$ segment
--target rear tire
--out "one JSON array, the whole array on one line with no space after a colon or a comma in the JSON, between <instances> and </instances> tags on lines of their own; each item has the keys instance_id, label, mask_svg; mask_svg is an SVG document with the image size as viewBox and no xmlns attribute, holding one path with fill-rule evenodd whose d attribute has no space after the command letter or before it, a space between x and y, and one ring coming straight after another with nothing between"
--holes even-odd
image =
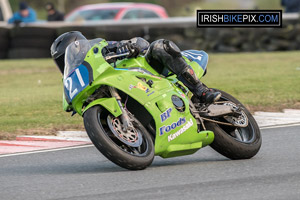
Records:
<instances>
[{"instance_id":1,"label":"rear tire","mask_svg":"<svg viewBox=\"0 0 300 200\"><path fill-rule=\"evenodd\" d=\"M84 122L85 128L91 140L98 150L106 157L113 162L121 167L131 170L140 170L144 169L149 166L152 162L154 158L154 146L150 135L140 122L134 118L133 125L135 129L139 132L142 137L142 144L137 148L128 146L128 145L122 142L112 133L111 126L109 126L107 119L110 114L107 110L99 106L94 106L86 111L84 115Z\"/></svg>"},{"instance_id":2,"label":"rear tire","mask_svg":"<svg viewBox=\"0 0 300 200\"><path fill-rule=\"evenodd\" d=\"M215 138L213 142L210 146L215 150L228 158L233 159L248 159L256 155L261 147L262 139L261 135L260 130L255 120L251 114L239 101L229 94L219 90L214 89L222 93L221 101L230 101L239 106L245 113L248 119L248 126L244 128L233 128L229 126L221 125L216 123L208 122L205 123L207 129L213 131L215 135ZM241 134L241 137L236 137L236 134Z\"/></svg>"}]
</instances>

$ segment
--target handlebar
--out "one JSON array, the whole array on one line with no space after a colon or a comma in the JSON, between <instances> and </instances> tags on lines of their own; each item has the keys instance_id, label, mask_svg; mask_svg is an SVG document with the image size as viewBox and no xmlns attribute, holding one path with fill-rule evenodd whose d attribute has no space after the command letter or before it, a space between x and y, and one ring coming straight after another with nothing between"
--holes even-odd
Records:
<instances>
[{"instance_id":1,"label":"handlebar","mask_svg":"<svg viewBox=\"0 0 300 200\"><path fill-rule=\"evenodd\" d=\"M120 57L127 56L131 53L128 52L127 53L112 55L107 56L103 57L106 59L104 60L109 60L110 59Z\"/></svg>"}]
</instances>

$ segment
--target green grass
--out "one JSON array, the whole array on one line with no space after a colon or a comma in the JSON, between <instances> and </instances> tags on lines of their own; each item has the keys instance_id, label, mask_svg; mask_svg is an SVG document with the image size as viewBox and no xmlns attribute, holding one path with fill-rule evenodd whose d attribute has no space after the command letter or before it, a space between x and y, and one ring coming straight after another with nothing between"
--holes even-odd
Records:
<instances>
[{"instance_id":1,"label":"green grass","mask_svg":"<svg viewBox=\"0 0 300 200\"><path fill-rule=\"evenodd\" d=\"M0 138L10 137L21 134L53 134L56 130L83 129L83 123L81 117L77 115L70 117L70 113L65 113L62 109L62 84L61 75L51 59L31 59L29 60L5 60L0 62L0 83L1 87L0 104L1 115L0 118ZM300 108L300 52L277 52L275 53L250 53L228 54L210 54L208 72L202 81L210 87L218 88L228 92L237 98L253 110L279 110L283 108Z\"/></svg>"},{"instance_id":2,"label":"green grass","mask_svg":"<svg viewBox=\"0 0 300 200\"><path fill-rule=\"evenodd\" d=\"M0 83L1 87L0 106L1 111L0 122L0 132L2 132L2 137L7 137L11 132L13 135L22 134L26 134L27 129L29 134L52 133L56 130L63 129L61 130L68 129L73 127L78 128L78 125L82 126L82 119L78 116L70 117L70 113L65 113L62 109L62 82L60 73L56 68L52 60L47 59L36 60L9 60L0 62Z\"/></svg>"},{"instance_id":3,"label":"green grass","mask_svg":"<svg viewBox=\"0 0 300 200\"><path fill-rule=\"evenodd\" d=\"M247 53L225 54L214 54L210 55L208 73L202 80L210 87L222 89L235 96L241 101L255 110L259 109L266 110L279 110L285 108L300 108L300 52L296 51L297 52L285 52L263 53Z\"/></svg>"}]
</instances>

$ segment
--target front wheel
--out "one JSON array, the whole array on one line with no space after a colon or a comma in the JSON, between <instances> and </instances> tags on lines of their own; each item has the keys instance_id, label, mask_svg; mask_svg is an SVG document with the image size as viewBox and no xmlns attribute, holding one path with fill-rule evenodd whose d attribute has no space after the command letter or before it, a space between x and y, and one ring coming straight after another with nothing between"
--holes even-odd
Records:
<instances>
[{"instance_id":1,"label":"front wheel","mask_svg":"<svg viewBox=\"0 0 300 200\"><path fill-rule=\"evenodd\" d=\"M136 118L132 117L132 121L133 127L125 131L122 129L121 122L118 117L115 117L102 107L98 106L94 106L86 111L84 115L84 122L85 128L91 140L98 150L106 157L113 162L121 167L132 170L139 170L144 169L149 166L152 162L154 158L154 147L153 142L150 135L140 122Z\"/></svg>"},{"instance_id":2,"label":"front wheel","mask_svg":"<svg viewBox=\"0 0 300 200\"><path fill-rule=\"evenodd\" d=\"M251 114L239 101L229 94L219 90L215 90L221 92L222 96L219 101L227 101L231 102L240 108L246 116L243 116L247 119L239 120L243 123L247 120L248 122L247 126L243 127L236 127L218 124L217 123L207 122L205 124L207 129L213 131L215 135L215 138L213 142L210 146L215 150L221 154L231 159L248 159L256 155L259 150L261 146L262 140L260 130L255 120ZM220 117L213 120L228 122L228 118Z\"/></svg>"}]
</instances>

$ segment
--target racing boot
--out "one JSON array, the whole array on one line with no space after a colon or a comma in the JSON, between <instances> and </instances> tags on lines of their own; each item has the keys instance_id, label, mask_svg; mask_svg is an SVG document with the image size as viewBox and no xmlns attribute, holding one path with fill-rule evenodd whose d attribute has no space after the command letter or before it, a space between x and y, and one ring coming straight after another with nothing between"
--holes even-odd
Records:
<instances>
[{"instance_id":1,"label":"racing boot","mask_svg":"<svg viewBox=\"0 0 300 200\"><path fill-rule=\"evenodd\" d=\"M204 103L211 104L219 100L221 96L221 93L219 92L213 91L213 90L208 88L200 82L199 86L197 86L194 93L199 99L201 103Z\"/></svg>"},{"instance_id":2,"label":"racing boot","mask_svg":"<svg viewBox=\"0 0 300 200\"><path fill-rule=\"evenodd\" d=\"M200 101L200 103L212 104L213 103L219 100L221 96L221 94L220 92L212 91L214 90L208 88L202 83L201 82L194 72L194 71L186 62L186 65L183 71L179 77L177 78L186 85L189 89Z\"/></svg>"}]
</instances>

